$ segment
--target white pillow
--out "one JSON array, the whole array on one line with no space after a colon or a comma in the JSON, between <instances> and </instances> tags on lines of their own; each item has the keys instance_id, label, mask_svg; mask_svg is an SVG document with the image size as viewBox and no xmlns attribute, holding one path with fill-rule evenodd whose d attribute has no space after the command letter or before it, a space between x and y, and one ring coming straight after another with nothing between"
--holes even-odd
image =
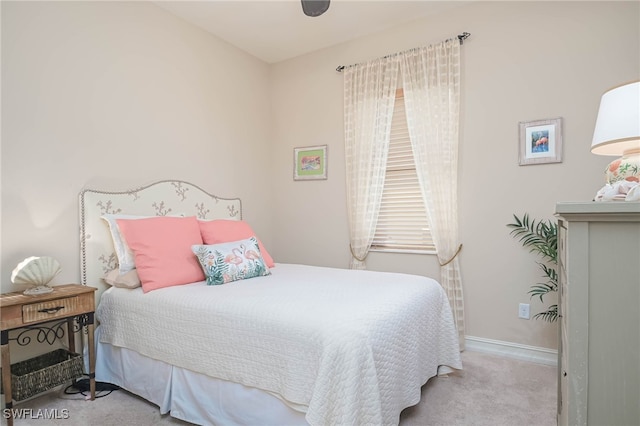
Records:
<instances>
[{"instance_id":1,"label":"white pillow","mask_svg":"<svg viewBox=\"0 0 640 426\"><path fill-rule=\"evenodd\" d=\"M109 227L113 242L115 251L118 261L118 270L120 275L122 275L134 269L135 269L134 255L133 253L122 236L116 221L118 219L132 219L132 220L152 217L154 216L142 216L119 214L105 214L100 217L105 220Z\"/></svg>"}]
</instances>

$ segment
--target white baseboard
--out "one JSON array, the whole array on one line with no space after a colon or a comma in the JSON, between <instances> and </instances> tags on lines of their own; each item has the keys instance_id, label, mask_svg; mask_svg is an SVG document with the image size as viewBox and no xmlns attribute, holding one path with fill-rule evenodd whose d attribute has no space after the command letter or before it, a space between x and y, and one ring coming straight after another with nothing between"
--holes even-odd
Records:
<instances>
[{"instance_id":1,"label":"white baseboard","mask_svg":"<svg viewBox=\"0 0 640 426\"><path fill-rule=\"evenodd\" d=\"M500 356L552 366L557 366L557 351L545 348L530 346L508 342L488 339L470 336L465 336L465 350L487 353Z\"/></svg>"}]
</instances>

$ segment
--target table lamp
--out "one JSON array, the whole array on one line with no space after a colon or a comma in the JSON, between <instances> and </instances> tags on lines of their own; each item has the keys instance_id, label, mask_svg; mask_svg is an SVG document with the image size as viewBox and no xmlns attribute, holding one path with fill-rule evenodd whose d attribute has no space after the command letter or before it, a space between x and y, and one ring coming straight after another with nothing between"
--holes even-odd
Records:
<instances>
[{"instance_id":1,"label":"table lamp","mask_svg":"<svg viewBox=\"0 0 640 426\"><path fill-rule=\"evenodd\" d=\"M640 201L640 80L612 88L603 94L601 100L595 127L591 150L593 154L621 156L610 163L605 171L606 185L596 193L595 201Z\"/></svg>"},{"instance_id":2,"label":"table lamp","mask_svg":"<svg viewBox=\"0 0 640 426\"><path fill-rule=\"evenodd\" d=\"M53 258L45 256L41 257L33 256L25 259L16 266L11 275L11 282L15 284L26 286L28 287L23 293L27 295L35 295L48 293L53 291L53 287L48 284L61 270L59 262Z\"/></svg>"}]
</instances>

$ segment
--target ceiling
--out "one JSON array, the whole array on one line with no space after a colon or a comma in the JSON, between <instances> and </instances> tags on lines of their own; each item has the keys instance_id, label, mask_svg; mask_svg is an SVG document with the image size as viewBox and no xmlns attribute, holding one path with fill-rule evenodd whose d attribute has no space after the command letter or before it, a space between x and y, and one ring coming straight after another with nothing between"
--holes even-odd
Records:
<instances>
[{"instance_id":1,"label":"ceiling","mask_svg":"<svg viewBox=\"0 0 640 426\"><path fill-rule=\"evenodd\" d=\"M159 6L250 54L268 63L275 63L390 28L467 3L466 1L397 0L393 1L369 0L332 0L328 11L318 17L309 17L303 14L300 0L205 0L193 1L185 0L167 1L154 1Z\"/></svg>"}]
</instances>

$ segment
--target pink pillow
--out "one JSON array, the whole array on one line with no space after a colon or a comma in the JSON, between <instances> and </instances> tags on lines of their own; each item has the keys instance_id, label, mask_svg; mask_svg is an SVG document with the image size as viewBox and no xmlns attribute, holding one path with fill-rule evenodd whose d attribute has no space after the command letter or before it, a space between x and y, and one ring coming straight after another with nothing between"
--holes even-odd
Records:
<instances>
[{"instance_id":1,"label":"pink pillow","mask_svg":"<svg viewBox=\"0 0 640 426\"><path fill-rule=\"evenodd\" d=\"M269 254L248 223L244 221L228 220L212 220L210 221L199 221L200 231L205 245L210 245L231 242L246 239L255 236L258 240L258 245L260 253L268 267L271 268L275 266L273 259Z\"/></svg>"},{"instance_id":2,"label":"pink pillow","mask_svg":"<svg viewBox=\"0 0 640 426\"><path fill-rule=\"evenodd\" d=\"M195 216L187 217L170 217L162 216L143 219L130 220L122 219L117 219L117 223L128 245L134 253L135 264L141 283L144 292L171 286L203 281L205 277L201 267L190 247L195 244L203 244L198 221Z\"/></svg>"}]
</instances>

